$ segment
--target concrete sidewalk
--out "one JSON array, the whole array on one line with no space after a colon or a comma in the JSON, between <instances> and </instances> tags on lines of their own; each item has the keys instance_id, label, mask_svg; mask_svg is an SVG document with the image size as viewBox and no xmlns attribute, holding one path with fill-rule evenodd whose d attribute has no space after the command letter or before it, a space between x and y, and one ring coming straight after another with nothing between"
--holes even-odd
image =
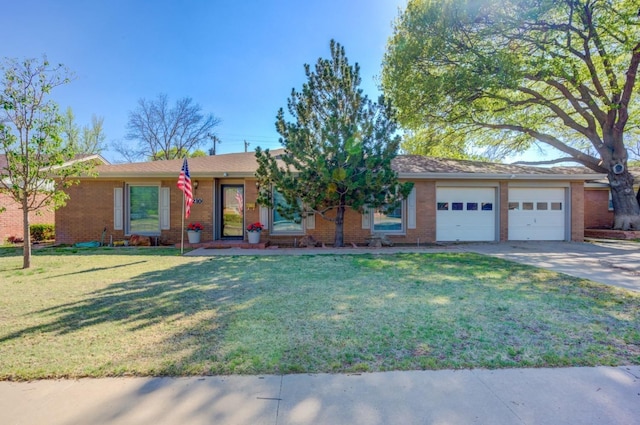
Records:
<instances>
[{"instance_id":1,"label":"concrete sidewalk","mask_svg":"<svg viewBox=\"0 0 640 425\"><path fill-rule=\"evenodd\" d=\"M370 425L411 424L537 424L626 425L640 423L640 366L614 368L524 369L395 372L354 375L321 375L246 376L178 378L124 378L39 381L24 383L0 382L0 423L6 425L29 424L66 425L130 424L185 425L234 425L365 424Z\"/></svg>"}]
</instances>

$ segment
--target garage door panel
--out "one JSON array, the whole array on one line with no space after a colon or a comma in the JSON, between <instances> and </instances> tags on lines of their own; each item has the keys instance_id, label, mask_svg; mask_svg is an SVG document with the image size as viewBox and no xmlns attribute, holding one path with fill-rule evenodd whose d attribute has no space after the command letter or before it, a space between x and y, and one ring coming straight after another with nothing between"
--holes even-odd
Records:
<instances>
[{"instance_id":1,"label":"garage door panel","mask_svg":"<svg viewBox=\"0 0 640 425\"><path fill-rule=\"evenodd\" d=\"M441 241L495 241L495 188L438 188L437 193L436 218L436 240Z\"/></svg>"},{"instance_id":2,"label":"garage door panel","mask_svg":"<svg viewBox=\"0 0 640 425\"><path fill-rule=\"evenodd\" d=\"M509 193L509 240L565 240L566 211L565 200L565 189L561 188L510 188Z\"/></svg>"}]
</instances>

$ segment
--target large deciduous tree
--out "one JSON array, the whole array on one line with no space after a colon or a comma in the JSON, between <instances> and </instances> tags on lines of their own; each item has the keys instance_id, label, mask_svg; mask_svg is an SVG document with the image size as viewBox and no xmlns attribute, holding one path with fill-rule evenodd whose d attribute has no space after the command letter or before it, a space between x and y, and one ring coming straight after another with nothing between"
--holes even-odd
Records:
<instances>
[{"instance_id":1,"label":"large deciduous tree","mask_svg":"<svg viewBox=\"0 0 640 425\"><path fill-rule=\"evenodd\" d=\"M633 190L633 178L627 169L628 153L625 137L635 144L640 133L638 110L639 102L635 85L640 56L640 20L637 1L628 0L410 0L405 11L400 15L389 43L383 66L383 88L398 109L400 123L410 128L436 128L444 134L467 133L470 140L494 146L506 153L525 150L535 143L547 144L562 154L556 161L572 161L609 176L615 214L614 229L640 229L640 208Z\"/></svg>"},{"instance_id":2,"label":"large deciduous tree","mask_svg":"<svg viewBox=\"0 0 640 425\"><path fill-rule=\"evenodd\" d=\"M200 105L193 103L192 99L188 97L177 100L174 106L170 106L166 94L160 94L156 99L148 100L143 98L138 101L137 108L129 113L126 140L138 143L134 146L123 143L116 143L113 148L130 161L142 159L146 160L165 160L183 158L203 144L221 121L212 114L204 114Z\"/></svg>"},{"instance_id":3,"label":"large deciduous tree","mask_svg":"<svg viewBox=\"0 0 640 425\"><path fill-rule=\"evenodd\" d=\"M48 98L53 89L70 81L69 72L61 65L51 65L44 57L42 60L28 59L22 61L7 59L1 64L0 87L0 152L6 155L7 164L4 169L0 169L0 190L7 194L20 205L23 212L23 230L24 242L23 268L29 268L31 264L31 248L29 226L29 213L38 211L44 208L56 208L63 205L67 197L63 189L76 182L75 177L88 172L92 166L91 162L75 160L78 153L77 146L62 138L64 118L59 112L56 104Z\"/></svg>"},{"instance_id":4,"label":"large deciduous tree","mask_svg":"<svg viewBox=\"0 0 640 425\"><path fill-rule=\"evenodd\" d=\"M396 125L391 107L382 99L377 103L370 101L360 87L359 65L350 66L342 45L332 40L330 44L331 58L318 60L313 71L309 64L304 65L307 81L300 92L293 89L288 102L288 112L293 120L289 122L282 107L277 114L276 128L281 136L280 142L284 147L284 153L275 157L267 150L256 149L256 156L259 166L257 173L259 188L258 203L275 208L288 218L303 217L310 212L335 223L334 247L344 246L343 226L346 208L365 212L365 206L392 209L411 191L412 183L400 184L390 165L398 150L400 139L396 134ZM283 195L287 205L273 205L273 188Z\"/></svg>"}]
</instances>

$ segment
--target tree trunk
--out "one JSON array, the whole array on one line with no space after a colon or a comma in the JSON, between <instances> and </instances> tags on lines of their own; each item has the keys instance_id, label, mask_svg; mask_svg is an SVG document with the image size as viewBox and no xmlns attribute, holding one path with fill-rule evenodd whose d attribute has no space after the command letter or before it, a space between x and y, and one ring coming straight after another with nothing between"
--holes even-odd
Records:
<instances>
[{"instance_id":1,"label":"tree trunk","mask_svg":"<svg viewBox=\"0 0 640 425\"><path fill-rule=\"evenodd\" d=\"M336 211L335 226L335 232L334 247L344 247L344 220L345 208L344 203L338 207Z\"/></svg>"},{"instance_id":2,"label":"tree trunk","mask_svg":"<svg viewBox=\"0 0 640 425\"><path fill-rule=\"evenodd\" d=\"M640 209L639 202L633 190L633 176L626 170L620 174L616 174L610 171L608 175L611 191L614 210L614 223L613 228L617 230L640 230Z\"/></svg>"},{"instance_id":3,"label":"tree trunk","mask_svg":"<svg viewBox=\"0 0 640 425\"><path fill-rule=\"evenodd\" d=\"M22 202L23 216L23 269L28 269L31 265L31 250L30 231L29 214L28 203L27 205L28 200L25 195Z\"/></svg>"}]
</instances>

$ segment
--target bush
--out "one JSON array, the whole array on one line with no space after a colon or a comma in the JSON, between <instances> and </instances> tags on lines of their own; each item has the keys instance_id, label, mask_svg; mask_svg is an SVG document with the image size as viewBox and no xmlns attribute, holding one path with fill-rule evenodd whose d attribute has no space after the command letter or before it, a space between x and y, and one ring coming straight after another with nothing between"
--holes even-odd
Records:
<instances>
[{"instance_id":1,"label":"bush","mask_svg":"<svg viewBox=\"0 0 640 425\"><path fill-rule=\"evenodd\" d=\"M30 236L33 241L40 241L51 240L55 239L55 225L51 224L34 224L30 226Z\"/></svg>"}]
</instances>

